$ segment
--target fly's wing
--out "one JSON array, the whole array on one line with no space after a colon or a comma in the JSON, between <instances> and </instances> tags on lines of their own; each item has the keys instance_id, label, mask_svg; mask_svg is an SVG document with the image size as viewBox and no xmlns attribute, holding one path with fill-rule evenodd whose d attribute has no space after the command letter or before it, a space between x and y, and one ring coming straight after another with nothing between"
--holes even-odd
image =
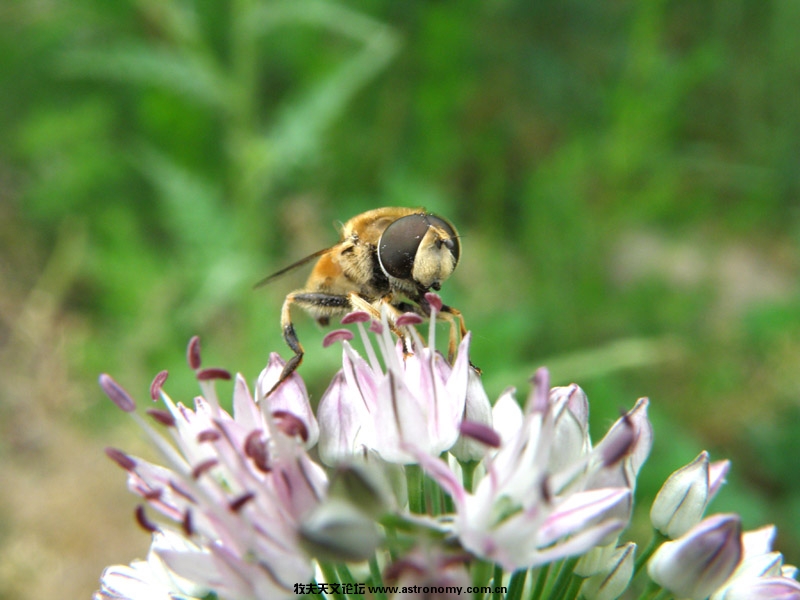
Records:
<instances>
[{"instance_id":1,"label":"fly's wing","mask_svg":"<svg viewBox=\"0 0 800 600\"><path fill-rule=\"evenodd\" d=\"M335 246L326 248L313 253L282 269L268 276L261 280L253 286L256 289L268 284L274 280L289 272L306 264L333 250Z\"/></svg>"}]
</instances>

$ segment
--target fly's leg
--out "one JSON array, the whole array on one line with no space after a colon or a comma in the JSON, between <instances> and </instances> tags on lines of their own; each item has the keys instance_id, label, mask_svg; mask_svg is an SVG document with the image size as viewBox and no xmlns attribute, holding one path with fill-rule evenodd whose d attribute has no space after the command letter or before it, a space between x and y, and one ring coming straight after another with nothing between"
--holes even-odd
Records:
<instances>
[{"instance_id":1,"label":"fly's leg","mask_svg":"<svg viewBox=\"0 0 800 600\"><path fill-rule=\"evenodd\" d=\"M291 318L291 306L295 304L305 309L319 318L345 312L351 307L350 297L341 295L312 292L295 291L289 294L284 301L281 312L281 323L283 338L294 354L286 363L278 380L267 393L266 397L270 395L287 379L296 371L303 359L304 351L295 331Z\"/></svg>"},{"instance_id":2,"label":"fly's leg","mask_svg":"<svg viewBox=\"0 0 800 600\"><path fill-rule=\"evenodd\" d=\"M448 347L448 360L451 364L454 360L459 339L463 339L466 335L467 331L462 313L458 310L447 305L442 305L440 313L441 318L450 324L450 329ZM456 322L458 320L460 337L456 334Z\"/></svg>"},{"instance_id":3,"label":"fly's leg","mask_svg":"<svg viewBox=\"0 0 800 600\"><path fill-rule=\"evenodd\" d=\"M402 340L404 354L408 355L412 353L409 343L408 335L399 329L396 324L397 318L404 312L400 306L395 306L391 301L391 296L386 296L374 303L371 303L357 293L353 292L349 296L354 310L361 310L368 313L376 322L381 322L381 311L379 307L385 306L388 312L387 317L389 328L398 338ZM412 307L412 312L415 312Z\"/></svg>"},{"instance_id":4,"label":"fly's leg","mask_svg":"<svg viewBox=\"0 0 800 600\"><path fill-rule=\"evenodd\" d=\"M457 346L456 329L455 321L457 320L459 324L460 336L460 340L466 336L467 332L464 318L461 311L447 305L443 305L440 313L443 319L447 320L450 324L450 333L448 347L448 361L452 364L454 360ZM474 365L470 359L470 366L480 375L481 369Z\"/></svg>"}]
</instances>

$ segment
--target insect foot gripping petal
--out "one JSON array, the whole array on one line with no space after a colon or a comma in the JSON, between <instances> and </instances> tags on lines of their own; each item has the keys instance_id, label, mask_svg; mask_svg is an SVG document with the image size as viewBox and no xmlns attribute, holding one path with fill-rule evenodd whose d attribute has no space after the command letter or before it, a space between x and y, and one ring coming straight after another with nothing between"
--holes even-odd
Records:
<instances>
[{"instance_id":1,"label":"insect foot gripping petal","mask_svg":"<svg viewBox=\"0 0 800 600\"><path fill-rule=\"evenodd\" d=\"M304 354L302 346L297 338L293 325L290 323L284 327L284 338L287 344L295 354L287 361L276 383L266 392L265 397L272 395L297 369L302 362Z\"/></svg>"}]
</instances>

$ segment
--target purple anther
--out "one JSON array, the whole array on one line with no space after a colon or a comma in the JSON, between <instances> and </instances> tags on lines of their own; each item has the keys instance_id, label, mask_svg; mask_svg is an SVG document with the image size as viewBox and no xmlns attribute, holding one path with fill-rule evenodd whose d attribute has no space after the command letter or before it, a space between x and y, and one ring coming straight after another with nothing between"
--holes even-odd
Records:
<instances>
[{"instance_id":1,"label":"purple anther","mask_svg":"<svg viewBox=\"0 0 800 600\"><path fill-rule=\"evenodd\" d=\"M196 503L195 499L190 492L186 490L183 486L174 480L170 480L168 485L171 490L185 499L192 503Z\"/></svg>"},{"instance_id":2,"label":"purple anther","mask_svg":"<svg viewBox=\"0 0 800 600\"><path fill-rule=\"evenodd\" d=\"M262 431L258 430L254 430L246 438L244 444L244 451L245 455L252 459L255 465L261 472L266 473L271 472L271 467L269 463L269 455L267 443L262 436Z\"/></svg>"},{"instance_id":3,"label":"purple anther","mask_svg":"<svg viewBox=\"0 0 800 600\"><path fill-rule=\"evenodd\" d=\"M443 304L441 298L438 294L431 292L427 292L424 296L429 305L437 312L441 312Z\"/></svg>"},{"instance_id":4,"label":"purple anther","mask_svg":"<svg viewBox=\"0 0 800 600\"><path fill-rule=\"evenodd\" d=\"M153 488L146 490L138 490L138 492L143 498L149 502L160 500L163 494L163 488Z\"/></svg>"},{"instance_id":5,"label":"purple anther","mask_svg":"<svg viewBox=\"0 0 800 600\"><path fill-rule=\"evenodd\" d=\"M134 471L136 467L136 463L133 459L123 452L115 448L107 447L105 450L106 455L126 471L130 472Z\"/></svg>"},{"instance_id":6,"label":"purple anther","mask_svg":"<svg viewBox=\"0 0 800 600\"><path fill-rule=\"evenodd\" d=\"M153 380L150 387L150 395L153 400L156 401L159 399L160 393L163 386L168 377L168 371L163 370L157 374Z\"/></svg>"},{"instance_id":7,"label":"purple anther","mask_svg":"<svg viewBox=\"0 0 800 600\"><path fill-rule=\"evenodd\" d=\"M238 512L249 502L255 498L255 493L251 492L246 492L235 498L229 502L229 509L233 512Z\"/></svg>"},{"instance_id":8,"label":"purple anther","mask_svg":"<svg viewBox=\"0 0 800 600\"><path fill-rule=\"evenodd\" d=\"M367 312L363 311L354 311L345 315L341 320L341 324L345 324L361 323L369 321L371 318Z\"/></svg>"},{"instance_id":9,"label":"purple anther","mask_svg":"<svg viewBox=\"0 0 800 600\"><path fill-rule=\"evenodd\" d=\"M192 470L192 475L193 479L197 480L201 476L219 464L219 460L212 458L203 461L196 465Z\"/></svg>"},{"instance_id":10,"label":"purple anther","mask_svg":"<svg viewBox=\"0 0 800 600\"><path fill-rule=\"evenodd\" d=\"M187 347L187 361L190 367L194 370L200 368L201 364L200 341L200 337L195 335L190 340Z\"/></svg>"},{"instance_id":11,"label":"purple anther","mask_svg":"<svg viewBox=\"0 0 800 600\"><path fill-rule=\"evenodd\" d=\"M344 329L340 329L329 332L323 339L322 344L324 349L331 345L338 342L351 340L354 336L352 332L348 330Z\"/></svg>"},{"instance_id":12,"label":"purple anther","mask_svg":"<svg viewBox=\"0 0 800 600\"><path fill-rule=\"evenodd\" d=\"M482 423L470 421L462 421L460 425L460 433L464 436L471 438L493 448L499 448L501 444L501 439L499 434L492 428Z\"/></svg>"},{"instance_id":13,"label":"purple anther","mask_svg":"<svg viewBox=\"0 0 800 600\"><path fill-rule=\"evenodd\" d=\"M273 411L273 418L278 428L288 437L300 437L305 443L308 439L308 430L305 423L295 415L287 411L279 410Z\"/></svg>"},{"instance_id":14,"label":"purple anther","mask_svg":"<svg viewBox=\"0 0 800 600\"><path fill-rule=\"evenodd\" d=\"M147 516L143 505L139 505L136 509L135 514L136 520L140 527L146 531L153 533L159 530L157 526L153 522L149 520Z\"/></svg>"},{"instance_id":15,"label":"purple anther","mask_svg":"<svg viewBox=\"0 0 800 600\"><path fill-rule=\"evenodd\" d=\"M424 320L422 317L414 313L404 313L404 314L397 318L396 323L397 326L417 325L422 323Z\"/></svg>"},{"instance_id":16,"label":"purple anther","mask_svg":"<svg viewBox=\"0 0 800 600\"><path fill-rule=\"evenodd\" d=\"M217 431L212 429L208 429L198 433L197 438L198 443L209 442L214 442L220 439L222 435Z\"/></svg>"},{"instance_id":17,"label":"purple anther","mask_svg":"<svg viewBox=\"0 0 800 600\"><path fill-rule=\"evenodd\" d=\"M377 335L381 335L383 332L383 326L381 322L374 320L373 320L368 328L370 332L374 333Z\"/></svg>"},{"instance_id":18,"label":"purple anther","mask_svg":"<svg viewBox=\"0 0 800 600\"><path fill-rule=\"evenodd\" d=\"M149 409L145 412L149 415L156 421L161 424L168 427L172 427L176 424L175 420L173 416L169 411L162 409Z\"/></svg>"},{"instance_id":19,"label":"purple anther","mask_svg":"<svg viewBox=\"0 0 800 600\"><path fill-rule=\"evenodd\" d=\"M104 373L99 376L99 384L104 392L118 408L125 412L134 412L136 408L136 404L132 397L109 375Z\"/></svg>"},{"instance_id":20,"label":"purple anther","mask_svg":"<svg viewBox=\"0 0 800 600\"><path fill-rule=\"evenodd\" d=\"M196 374L197 381L206 381L220 379L225 380L229 380L232 378L230 372L222 368L211 367L199 370Z\"/></svg>"},{"instance_id":21,"label":"purple anther","mask_svg":"<svg viewBox=\"0 0 800 600\"><path fill-rule=\"evenodd\" d=\"M187 509L185 513L181 524L183 531L187 537L191 537L194 533L194 528L192 515L191 510Z\"/></svg>"}]
</instances>

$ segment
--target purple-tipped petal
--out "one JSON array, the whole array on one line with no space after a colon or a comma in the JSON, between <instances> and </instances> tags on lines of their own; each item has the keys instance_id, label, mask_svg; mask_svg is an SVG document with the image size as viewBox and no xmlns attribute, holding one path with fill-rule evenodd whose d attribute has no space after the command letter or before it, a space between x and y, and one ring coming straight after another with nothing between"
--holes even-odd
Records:
<instances>
[{"instance_id":1,"label":"purple-tipped petal","mask_svg":"<svg viewBox=\"0 0 800 600\"><path fill-rule=\"evenodd\" d=\"M659 491L652 505L650 515L653 526L667 536L673 539L680 537L701 521L709 496L709 454L704 450L692 462L671 474Z\"/></svg>"},{"instance_id":2,"label":"purple-tipped petal","mask_svg":"<svg viewBox=\"0 0 800 600\"><path fill-rule=\"evenodd\" d=\"M550 404L554 405L561 401L562 398L566 398L566 407L583 429L588 429L589 411L589 406L588 399L585 393L577 384L573 383L568 386L555 387L550 390Z\"/></svg>"},{"instance_id":3,"label":"purple-tipped petal","mask_svg":"<svg viewBox=\"0 0 800 600\"><path fill-rule=\"evenodd\" d=\"M710 463L709 468L709 501L714 497L724 483L731 464L729 460L721 460Z\"/></svg>"},{"instance_id":4,"label":"purple-tipped petal","mask_svg":"<svg viewBox=\"0 0 800 600\"><path fill-rule=\"evenodd\" d=\"M640 468L646 460L652 446L653 433L651 425L647 416L648 398L640 398L632 410L618 419L612 426L604 437L598 444L596 450L605 455L606 451L605 446L610 445L608 455L612 457L616 449L623 445L630 435L629 429L632 429L634 440L628 451L630 465L634 478L638 473ZM623 443L620 443L620 436Z\"/></svg>"},{"instance_id":5,"label":"purple-tipped petal","mask_svg":"<svg viewBox=\"0 0 800 600\"><path fill-rule=\"evenodd\" d=\"M187 361L191 369L195 370L200 368L201 364L200 340L199 336L194 335L190 340L187 347Z\"/></svg>"},{"instance_id":6,"label":"purple-tipped petal","mask_svg":"<svg viewBox=\"0 0 800 600\"><path fill-rule=\"evenodd\" d=\"M544 367L540 367L535 373L531 380L533 387L529 395L525 413L545 413L549 407L550 380L549 371Z\"/></svg>"},{"instance_id":7,"label":"purple-tipped petal","mask_svg":"<svg viewBox=\"0 0 800 600\"><path fill-rule=\"evenodd\" d=\"M629 454L636 440L636 435L630 418L625 415L619 422L620 425L613 430L610 435L604 439L602 444L598 446L604 467L610 467L616 464Z\"/></svg>"},{"instance_id":8,"label":"purple-tipped petal","mask_svg":"<svg viewBox=\"0 0 800 600\"><path fill-rule=\"evenodd\" d=\"M118 408L125 412L134 412L136 408L135 402L125 389L121 386L109 375L104 373L99 376L99 383L101 388L104 392Z\"/></svg>"},{"instance_id":9,"label":"purple-tipped petal","mask_svg":"<svg viewBox=\"0 0 800 600\"><path fill-rule=\"evenodd\" d=\"M653 444L653 428L647 416L647 411L649 404L649 399L645 397L637 400L635 406L627 415L633 425L635 433L636 439L634 447L631 453L631 464L634 475L637 475L648 456Z\"/></svg>"},{"instance_id":10,"label":"purple-tipped petal","mask_svg":"<svg viewBox=\"0 0 800 600\"><path fill-rule=\"evenodd\" d=\"M354 336L352 332L346 329L340 329L329 332L323 339L322 344L324 349L335 343L344 341L348 341L352 340Z\"/></svg>"},{"instance_id":11,"label":"purple-tipped petal","mask_svg":"<svg viewBox=\"0 0 800 600\"><path fill-rule=\"evenodd\" d=\"M771 553L775 539L777 535L777 528L773 525L767 525L755 530L748 531L742 534L742 539L745 553L748 557Z\"/></svg>"},{"instance_id":12,"label":"purple-tipped petal","mask_svg":"<svg viewBox=\"0 0 800 600\"><path fill-rule=\"evenodd\" d=\"M720 587L734 571L742 558L741 531L741 518L734 514L721 514L706 518L679 539L661 545L648 563L648 572L654 581L679 597L694 600L703 600Z\"/></svg>"},{"instance_id":13,"label":"purple-tipped petal","mask_svg":"<svg viewBox=\"0 0 800 600\"><path fill-rule=\"evenodd\" d=\"M623 488L605 488L607 489L591 490L573 494L558 505L555 511L547 518L538 531L538 541L541 546L546 546L555 541L585 528L590 524L599 522L615 512L617 507L628 502L631 495L630 490Z\"/></svg>"},{"instance_id":14,"label":"purple-tipped petal","mask_svg":"<svg viewBox=\"0 0 800 600\"><path fill-rule=\"evenodd\" d=\"M785 577L763 577L745 581L731 587L724 596L725 600L800 600L800 584L796 580Z\"/></svg>"}]
</instances>

